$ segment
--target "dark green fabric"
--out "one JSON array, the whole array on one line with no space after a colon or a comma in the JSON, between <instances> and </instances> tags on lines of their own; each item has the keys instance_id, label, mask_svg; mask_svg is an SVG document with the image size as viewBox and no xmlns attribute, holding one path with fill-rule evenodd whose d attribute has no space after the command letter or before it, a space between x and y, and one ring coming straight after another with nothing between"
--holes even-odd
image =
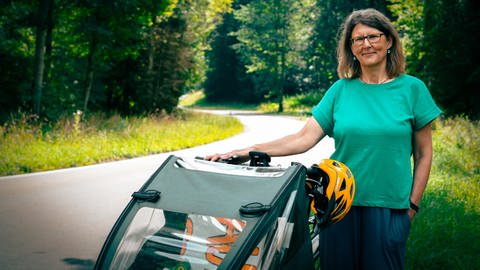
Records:
<instances>
[{"instance_id":1,"label":"dark green fabric","mask_svg":"<svg viewBox=\"0 0 480 270\"><path fill-rule=\"evenodd\" d=\"M282 214L286 204L292 192L296 191L295 201L289 221L295 223L291 244L278 268L309 269L312 261L311 242L309 237L307 212L308 206L304 188L305 182L305 168L299 164L290 166L281 177L258 177L215 172L193 170L182 168L178 157L170 156L143 186L139 191L156 190L162 193L158 202L144 202L132 200L124 211L114 227L103 248L96 265L94 269L107 269L128 227L138 210L143 207L156 208L172 212L238 219L246 222L246 226L225 257L218 269L240 269L254 249L265 236L275 225L278 217ZM241 206L255 202L271 206L270 210L260 216L242 216L239 211Z\"/></svg>"},{"instance_id":2,"label":"dark green fabric","mask_svg":"<svg viewBox=\"0 0 480 270\"><path fill-rule=\"evenodd\" d=\"M289 170L281 177L259 177L241 176L192 170L175 167L175 159L171 159L165 168L156 175L146 189L154 189L160 191L162 195L156 207L171 211L192 213L223 217L235 218L239 218L238 209L243 205L253 202L259 202L266 205L270 204L275 196L281 188L292 176L294 172L293 168Z\"/></svg>"}]
</instances>

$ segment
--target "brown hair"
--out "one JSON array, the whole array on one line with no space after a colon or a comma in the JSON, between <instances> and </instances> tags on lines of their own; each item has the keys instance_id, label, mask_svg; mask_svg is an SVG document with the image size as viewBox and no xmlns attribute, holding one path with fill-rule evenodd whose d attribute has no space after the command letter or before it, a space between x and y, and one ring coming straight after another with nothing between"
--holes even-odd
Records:
<instances>
[{"instance_id":1,"label":"brown hair","mask_svg":"<svg viewBox=\"0 0 480 270\"><path fill-rule=\"evenodd\" d=\"M361 68L359 62L353 60L354 56L351 49L351 36L353 29L357 24L361 24L378 29L380 31L385 34L386 38L392 40L392 44L389 55L387 53L387 63L386 70L390 78L396 77L405 72L405 61L400 38L398 33L389 19L385 15L378 11L370 8L352 12L346 19L340 29L341 31L341 35L338 42L337 51L338 62L337 73L340 78L348 78L350 79L359 77L361 74Z\"/></svg>"}]
</instances>

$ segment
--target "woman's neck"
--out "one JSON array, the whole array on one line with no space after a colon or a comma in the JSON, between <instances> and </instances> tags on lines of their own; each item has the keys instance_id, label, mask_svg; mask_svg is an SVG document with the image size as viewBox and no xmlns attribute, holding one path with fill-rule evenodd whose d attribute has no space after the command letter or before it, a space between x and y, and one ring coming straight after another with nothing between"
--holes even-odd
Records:
<instances>
[{"instance_id":1,"label":"woman's neck","mask_svg":"<svg viewBox=\"0 0 480 270\"><path fill-rule=\"evenodd\" d=\"M362 70L362 73L359 78L362 82L369 84L382 84L392 80L391 79L384 68L380 71L366 70Z\"/></svg>"},{"instance_id":2,"label":"woman's neck","mask_svg":"<svg viewBox=\"0 0 480 270\"><path fill-rule=\"evenodd\" d=\"M358 78L363 82L367 84L381 84L386 83L392 80L392 78L389 78L387 75L383 76L377 76L367 77L362 75Z\"/></svg>"}]
</instances>

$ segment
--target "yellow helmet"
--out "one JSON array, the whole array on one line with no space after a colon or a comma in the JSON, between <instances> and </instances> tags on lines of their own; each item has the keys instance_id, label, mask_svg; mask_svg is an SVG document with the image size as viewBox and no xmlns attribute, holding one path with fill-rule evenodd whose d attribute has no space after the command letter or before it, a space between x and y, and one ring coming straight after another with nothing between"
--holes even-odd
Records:
<instances>
[{"instance_id":1,"label":"yellow helmet","mask_svg":"<svg viewBox=\"0 0 480 270\"><path fill-rule=\"evenodd\" d=\"M353 174L346 165L338 161L330 159L323 159L318 165L314 165L307 169L307 180L306 184L308 193L311 198L311 209L316 216L317 221L321 228L325 228L329 225L337 222L345 216L351 207L354 198L355 190L355 183Z\"/></svg>"}]
</instances>

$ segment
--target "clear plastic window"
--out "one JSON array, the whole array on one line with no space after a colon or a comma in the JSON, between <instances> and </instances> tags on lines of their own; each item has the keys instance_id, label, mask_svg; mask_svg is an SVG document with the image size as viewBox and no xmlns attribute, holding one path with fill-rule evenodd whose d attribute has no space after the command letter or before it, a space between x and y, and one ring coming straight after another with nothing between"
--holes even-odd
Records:
<instances>
[{"instance_id":1,"label":"clear plastic window","mask_svg":"<svg viewBox=\"0 0 480 270\"><path fill-rule=\"evenodd\" d=\"M263 238L257 248L257 255L254 251L247 261L247 265L249 261L254 262L256 267L247 269L279 269L286 253L290 245L294 227L294 223L289 222L292 212L295 197L297 191L293 191L290 195L290 197L282 214L272 226L267 234Z\"/></svg>"},{"instance_id":2,"label":"clear plastic window","mask_svg":"<svg viewBox=\"0 0 480 270\"><path fill-rule=\"evenodd\" d=\"M228 218L180 213L147 207L142 207L137 213L128 228L118 247L115 255L112 261L110 269L212 269L216 269L230 249L233 244L246 226L246 222L241 220ZM254 266L255 256L250 261Z\"/></svg>"}]
</instances>

